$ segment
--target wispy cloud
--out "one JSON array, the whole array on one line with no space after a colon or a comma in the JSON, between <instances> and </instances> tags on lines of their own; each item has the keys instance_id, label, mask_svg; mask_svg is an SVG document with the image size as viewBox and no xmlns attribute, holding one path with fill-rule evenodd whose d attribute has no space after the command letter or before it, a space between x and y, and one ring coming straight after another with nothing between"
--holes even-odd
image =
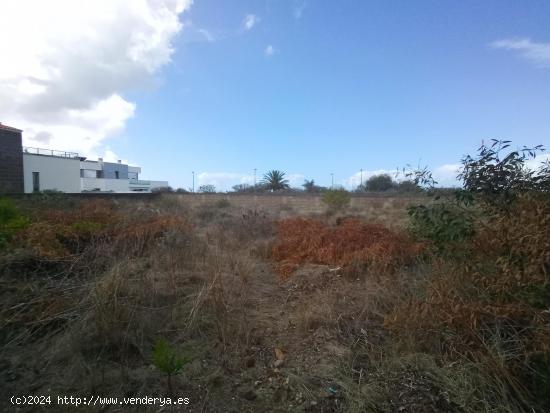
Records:
<instances>
[{"instance_id":1,"label":"wispy cloud","mask_svg":"<svg viewBox=\"0 0 550 413\"><path fill-rule=\"evenodd\" d=\"M209 42L214 42L215 40L215 38L208 30L204 29L198 29L198 32Z\"/></svg>"},{"instance_id":2,"label":"wispy cloud","mask_svg":"<svg viewBox=\"0 0 550 413\"><path fill-rule=\"evenodd\" d=\"M540 67L550 67L550 43L533 42L528 38L521 38L519 39L505 39L496 41L491 43L491 47L498 49L502 49L516 51L523 57L533 62Z\"/></svg>"},{"instance_id":3,"label":"wispy cloud","mask_svg":"<svg viewBox=\"0 0 550 413\"><path fill-rule=\"evenodd\" d=\"M293 15L296 20L298 20L301 18L306 7L306 1L304 0L294 0L293 11Z\"/></svg>"},{"instance_id":4,"label":"wispy cloud","mask_svg":"<svg viewBox=\"0 0 550 413\"><path fill-rule=\"evenodd\" d=\"M272 45L268 45L265 49L264 51L264 55L267 57L270 57L274 55L276 51L276 50Z\"/></svg>"},{"instance_id":5,"label":"wispy cloud","mask_svg":"<svg viewBox=\"0 0 550 413\"><path fill-rule=\"evenodd\" d=\"M250 30L260 22L260 18L257 16L253 14L247 14L244 19L243 22L243 28L246 32Z\"/></svg>"},{"instance_id":6,"label":"wispy cloud","mask_svg":"<svg viewBox=\"0 0 550 413\"><path fill-rule=\"evenodd\" d=\"M220 40L218 36L214 35L212 31L205 28L197 26L191 19L186 19L182 24L183 30L182 28L183 37L182 41L186 43L208 42L211 43Z\"/></svg>"}]
</instances>

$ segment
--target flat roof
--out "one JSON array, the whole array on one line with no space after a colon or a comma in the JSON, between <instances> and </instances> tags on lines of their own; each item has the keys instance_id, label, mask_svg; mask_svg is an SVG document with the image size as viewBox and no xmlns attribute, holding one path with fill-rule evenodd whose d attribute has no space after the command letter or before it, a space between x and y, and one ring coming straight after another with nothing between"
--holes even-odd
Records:
<instances>
[{"instance_id":1,"label":"flat roof","mask_svg":"<svg viewBox=\"0 0 550 413\"><path fill-rule=\"evenodd\" d=\"M28 155L52 156L55 157L73 159L80 159L79 153L73 152L61 151L57 150L29 147L23 147L23 154Z\"/></svg>"},{"instance_id":2,"label":"flat roof","mask_svg":"<svg viewBox=\"0 0 550 413\"><path fill-rule=\"evenodd\" d=\"M0 122L0 130L3 130L15 132L22 132L22 130L20 129L15 128L7 125L5 125Z\"/></svg>"}]
</instances>

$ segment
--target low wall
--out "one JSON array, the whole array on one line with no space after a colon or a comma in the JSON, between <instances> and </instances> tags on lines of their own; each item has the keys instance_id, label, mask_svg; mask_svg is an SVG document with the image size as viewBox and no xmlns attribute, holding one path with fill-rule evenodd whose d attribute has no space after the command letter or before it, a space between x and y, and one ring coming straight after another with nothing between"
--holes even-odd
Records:
<instances>
[{"instance_id":1,"label":"low wall","mask_svg":"<svg viewBox=\"0 0 550 413\"><path fill-rule=\"evenodd\" d=\"M197 207L216 204L221 200L227 200L234 207L245 209L263 209L267 210L284 209L292 210L304 214L310 214L322 213L326 211L327 207L322 201L321 195L310 194L282 195L258 194L192 194L186 193L169 195L177 197L181 203L190 207ZM371 209L400 209L405 210L407 206L426 202L427 197L411 196L357 196L353 195L351 199L349 208L350 212Z\"/></svg>"},{"instance_id":2,"label":"low wall","mask_svg":"<svg viewBox=\"0 0 550 413\"><path fill-rule=\"evenodd\" d=\"M111 199L143 203L162 202L166 198L172 202L175 198L182 206L199 211L205 207L220 207L219 201L227 200L233 213L240 209L242 213L251 210L259 210L267 213L273 218L277 219L290 217L322 214L327 211L327 207L322 201L322 196L313 194L294 194L290 195L276 194L198 194L186 193L182 194L132 193L80 193L76 194L54 194L47 196L54 200L56 196L74 199ZM408 224L407 206L430 202L427 196L384 195L380 194L366 196L353 194L351 198L350 205L345 212L350 215L359 216L365 219L380 222L392 227L401 227ZM33 202L34 197L38 202L43 195L34 194L16 194L9 197Z\"/></svg>"},{"instance_id":3,"label":"low wall","mask_svg":"<svg viewBox=\"0 0 550 413\"><path fill-rule=\"evenodd\" d=\"M34 193L12 194L0 195L1 196L5 196L9 198L27 200L37 199L41 197L47 197L52 198L58 197L62 198L81 199L124 199L141 200L145 201L159 198L162 194L141 192L129 193L113 193L91 192L87 192L83 193Z\"/></svg>"}]
</instances>

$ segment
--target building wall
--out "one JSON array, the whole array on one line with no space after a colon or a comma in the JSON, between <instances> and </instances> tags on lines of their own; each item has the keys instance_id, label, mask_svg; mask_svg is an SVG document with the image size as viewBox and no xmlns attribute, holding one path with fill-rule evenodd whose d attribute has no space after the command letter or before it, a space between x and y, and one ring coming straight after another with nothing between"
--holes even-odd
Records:
<instances>
[{"instance_id":1,"label":"building wall","mask_svg":"<svg viewBox=\"0 0 550 413\"><path fill-rule=\"evenodd\" d=\"M169 186L169 182L167 181L149 181L151 190L159 188L165 188Z\"/></svg>"},{"instance_id":2,"label":"building wall","mask_svg":"<svg viewBox=\"0 0 550 413\"><path fill-rule=\"evenodd\" d=\"M167 187L169 182L165 181L160 181L138 180L129 180L129 186L131 191L144 191L149 192L155 189L160 188Z\"/></svg>"},{"instance_id":3,"label":"building wall","mask_svg":"<svg viewBox=\"0 0 550 413\"><path fill-rule=\"evenodd\" d=\"M80 178L81 186L83 191L96 191L98 190L104 192L112 191L115 192L129 192L129 179L118 179L96 178Z\"/></svg>"},{"instance_id":4,"label":"building wall","mask_svg":"<svg viewBox=\"0 0 550 413\"><path fill-rule=\"evenodd\" d=\"M58 190L63 192L74 193L81 192L80 181L80 160L76 158L66 158L40 155L24 154L23 157L24 181L24 189L27 194L33 192L33 172L39 172L40 176L40 190Z\"/></svg>"},{"instance_id":5,"label":"building wall","mask_svg":"<svg viewBox=\"0 0 550 413\"><path fill-rule=\"evenodd\" d=\"M0 128L0 193L22 193L24 188L23 181L23 167L22 144L22 137L20 131L7 130Z\"/></svg>"},{"instance_id":6,"label":"building wall","mask_svg":"<svg viewBox=\"0 0 550 413\"><path fill-rule=\"evenodd\" d=\"M121 179L87 178L81 178L81 186L83 191L94 191L109 192L109 191L121 193L136 191L138 188L146 191L144 192L149 192L155 188L168 186L168 181L150 181Z\"/></svg>"},{"instance_id":7,"label":"building wall","mask_svg":"<svg viewBox=\"0 0 550 413\"><path fill-rule=\"evenodd\" d=\"M95 161L81 161L80 164L80 169L91 170L101 171L102 169L102 163Z\"/></svg>"}]
</instances>

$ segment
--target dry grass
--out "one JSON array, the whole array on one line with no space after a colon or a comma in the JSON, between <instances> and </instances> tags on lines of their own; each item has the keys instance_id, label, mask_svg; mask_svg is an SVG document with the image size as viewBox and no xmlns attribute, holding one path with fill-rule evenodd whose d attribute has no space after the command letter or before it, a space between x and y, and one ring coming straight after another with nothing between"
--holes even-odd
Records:
<instances>
[{"instance_id":1,"label":"dry grass","mask_svg":"<svg viewBox=\"0 0 550 413\"><path fill-rule=\"evenodd\" d=\"M293 218L280 221L278 225L278 240L272 250L272 258L279 263L276 270L285 278L299 266L308 263L320 264L344 267L357 266L373 266L379 271L386 272L411 262L422 251L422 245L415 243L404 234L390 229L380 224L368 223L356 218L340 219L334 227L318 219Z\"/></svg>"},{"instance_id":2,"label":"dry grass","mask_svg":"<svg viewBox=\"0 0 550 413\"><path fill-rule=\"evenodd\" d=\"M290 203L282 208L241 207L232 201L198 208L184 204L178 196L164 196L152 202L82 201L56 209L25 207L33 221L0 256L1 344L0 409L9 394L40 394L165 395L164 375L152 368L152 345L161 336L192 360L173 381L175 394L191 397L194 411L300 411L497 412L542 411L546 356L548 349L547 277L548 201L522 201L522 212L478 235L467 259L418 258L423 246L413 240L400 228L381 224L403 214L406 200L385 207L382 198L377 212L353 211L353 215L377 216L377 224L361 218L292 217L303 212Z\"/></svg>"}]
</instances>

